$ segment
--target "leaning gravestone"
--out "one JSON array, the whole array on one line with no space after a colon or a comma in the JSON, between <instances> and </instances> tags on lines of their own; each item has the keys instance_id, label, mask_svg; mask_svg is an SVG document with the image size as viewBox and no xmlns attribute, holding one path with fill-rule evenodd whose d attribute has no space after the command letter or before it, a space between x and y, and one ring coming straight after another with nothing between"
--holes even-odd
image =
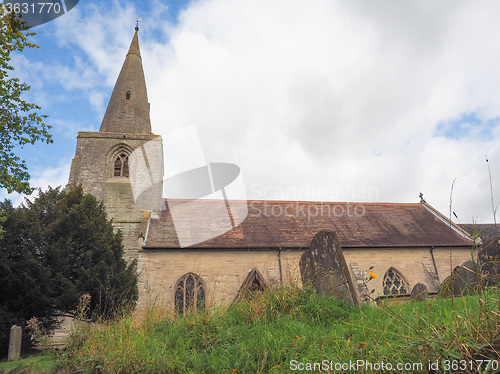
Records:
<instances>
[{"instance_id":1,"label":"leaning gravestone","mask_svg":"<svg viewBox=\"0 0 500 374\"><path fill-rule=\"evenodd\" d=\"M319 292L333 295L336 299L357 305L359 304L359 297L354 287L354 283L348 268L339 243L336 233L330 230L320 230L314 237L308 250L304 252L299 263L303 285L310 284Z\"/></svg>"},{"instance_id":2,"label":"leaning gravestone","mask_svg":"<svg viewBox=\"0 0 500 374\"><path fill-rule=\"evenodd\" d=\"M480 249L478 253L478 260L483 278L483 286L492 286L500 282L500 237L497 237L489 243L483 248Z\"/></svg>"},{"instance_id":3,"label":"leaning gravestone","mask_svg":"<svg viewBox=\"0 0 500 374\"><path fill-rule=\"evenodd\" d=\"M480 277L479 270L476 263L470 260L468 260L461 265L458 269L454 270L453 275L453 292L455 296L475 295Z\"/></svg>"},{"instance_id":4,"label":"leaning gravestone","mask_svg":"<svg viewBox=\"0 0 500 374\"><path fill-rule=\"evenodd\" d=\"M444 279L442 283L440 284L438 292L438 296L445 297L449 297L454 296L453 293L453 274Z\"/></svg>"},{"instance_id":5,"label":"leaning gravestone","mask_svg":"<svg viewBox=\"0 0 500 374\"><path fill-rule=\"evenodd\" d=\"M443 297L456 296L456 297L476 294L480 279L479 269L476 263L470 260L468 260L461 265L456 267L452 272L453 273L443 281L440 287L438 294Z\"/></svg>"},{"instance_id":6,"label":"leaning gravestone","mask_svg":"<svg viewBox=\"0 0 500 374\"><path fill-rule=\"evenodd\" d=\"M426 285L422 283L417 283L413 288L411 292L411 300L418 301L424 301L427 299L428 295L428 289Z\"/></svg>"},{"instance_id":7,"label":"leaning gravestone","mask_svg":"<svg viewBox=\"0 0 500 374\"><path fill-rule=\"evenodd\" d=\"M22 329L20 326L14 325L11 327L9 343L8 360L16 360L20 358L21 345L22 333Z\"/></svg>"}]
</instances>

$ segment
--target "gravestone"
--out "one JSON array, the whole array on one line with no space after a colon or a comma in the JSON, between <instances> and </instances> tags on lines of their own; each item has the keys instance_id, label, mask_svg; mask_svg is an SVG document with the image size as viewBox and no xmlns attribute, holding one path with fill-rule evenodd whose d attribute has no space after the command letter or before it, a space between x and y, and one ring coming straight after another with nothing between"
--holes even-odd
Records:
<instances>
[{"instance_id":1,"label":"gravestone","mask_svg":"<svg viewBox=\"0 0 500 374\"><path fill-rule=\"evenodd\" d=\"M476 292L480 277L479 274L479 270L476 263L473 263L470 259L461 265L458 269L454 270L453 275L453 292L455 296L468 295L474 295Z\"/></svg>"},{"instance_id":2,"label":"gravestone","mask_svg":"<svg viewBox=\"0 0 500 374\"><path fill-rule=\"evenodd\" d=\"M356 262L352 262L354 263L350 263L351 273L353 276L354 283L357 284L358 288L359 298L360 302L366 303L370 303L372 299L371 298L371 294L367 287L366 280L366 275L365 271L361 270L361 269Z\"/></svg>"},{"instance_id":3,"label":"gravestone","mask_svg":"<svg viewBox=\"0 0 500 374\"><path fill-rule=\"evenodd\" d=\"M452 272L452 274L445 279L442 283L438 294L443 297L472 295L476 294L477 289L480 277L478 265L469 259L461 265L456 267Z\"/></svg>"},{"instance_id":4,"label":"gravestone","mask_svg":"<svg viewBox=\"0 0 500 374\"><path fill-rule=\"evenodd\" d=\"M22 333L22 329L20 326L14 325L11 328L10 332L9 347L8 356L8 360L16 360L20 358L21 346Z\"/></svg>"},{"instance_id":5,"label":"gravestone","mask_svg":"<svg viewBox=\"0 0 500 374\"><path fill-rule=\"evenodd\" d=\"M492 286L500 282L500 236L494 239L483 248L480 249L478 253L478 260L483 278L483 285L488 286Z\"/></svg>"},{"instance_id":6,"label":"gravestone","mask_svg":"<svg viewBox=\"0 0 500 374\"><path fill-rule=\"evenodd\" d=\"M438 292L438 296L445 297L449 297L454 296L453 287L453 274L444 279L439 288Z\"/></svg>"},{"instance_id":7,"label":"gravestone","mask_svg":"<svg viewBox=\"0 0 500 374\"><path fill-rule=\"evenodd\" d=\"M411 292L411 299L415 301L425 301L428 297L428 290L427 286L423 283L417 283L413 288Z\"/></svg>"},{"instance_id":8,"label":"gravestone","mask_svg":"<svg viewBox=\"0 0 500 374\"><path fill-rule=\"evenodd\" d=\"M359 305L359 297L341 249L336 233L330 230L320 230L314 237L311 242L309 249L304 252L299 263L302 281L303 285L311 284L318 292L333 295L336 299L348 302L352 304Z\"/></svg>"}]
</instances>

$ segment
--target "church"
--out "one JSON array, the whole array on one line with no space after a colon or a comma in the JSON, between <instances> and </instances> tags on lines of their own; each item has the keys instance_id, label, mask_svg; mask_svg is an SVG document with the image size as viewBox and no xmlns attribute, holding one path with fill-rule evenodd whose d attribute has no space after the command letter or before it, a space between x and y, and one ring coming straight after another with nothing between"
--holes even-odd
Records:
<instances>
[{"instance_id":1,"label":"church","mask_svg":"<svg viewBox=\"0 0 500 374\"><path fill-rule=\"evenodd\" d=\"M409 294L416 283L424 283L430 291L437 291L441 282L450 275L454 268L475 255L474 242L470 235L433 208L422 198L416 203L368 203L267 201L257 200L205 199L163 199L163 161L162 138L152 132L146 86L136 26L135 33L110 99L99 132L79 132L67 188L82 185L84 191L102 200L115 228L123 233L126 261L138 260L140 305L156 302L162 303L170 310L182 313L187 310L229 304L244 294L257 292L278 284L302 286L299 262L317 232L326 228L336 232L348 267L354 280L362 281L369 268L378 278L370 280L370 288L374 289L373 297Z\"/></svg>"}]
</instances>

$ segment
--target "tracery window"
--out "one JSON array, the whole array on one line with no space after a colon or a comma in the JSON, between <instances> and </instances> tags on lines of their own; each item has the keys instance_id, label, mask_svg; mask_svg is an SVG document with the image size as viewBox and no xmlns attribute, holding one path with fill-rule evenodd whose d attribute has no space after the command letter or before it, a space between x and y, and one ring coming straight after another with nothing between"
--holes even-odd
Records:
<instances>
[{"instance_id":1,"label":"tracery window","mask_svg":"<svg viewBox=\"0 0 500 374\"><path fill-rule=\"evenodd\" d=\"M265 280L257 269L254 269L249 272L238 293L237 299L247 298L251 298L258 294L264 292L267 287Z\"/></svg>"},{"instance_id":2,"label":"tracery window","mask_svg":"<svg viewBox=\"0 0 500 374\"><path fill-rule=\"evenodd\" d=\"M178 280L175 289L174 303L175 311L179 314L184 314L189 311L196 311L204 309L205 305L205 289L199 276L193 273L187 273Z\"/></svg>"},{"instance_id":3,"label":"tracery window","mask_svg":"<svg viewBox=\"0 0 500 374\"><path fill-rule=\"evenodd\" d=\"M116 177L129 177L129 163L128 156L127 154L122 152L118 154L115 158L114 163L114 171L113 175Z\"/></svg>"},{"instance_id":4,"label":"tracery window","mask_svg":"<svg viewBox=\"0 0 500 374\"><path fill-rule=\"evenodd\" d=\"M386 273L383 280L383 291L384 295L408 294L409 287L401 274L395 269L391 267Z\"/></svg>"}]
</instances>

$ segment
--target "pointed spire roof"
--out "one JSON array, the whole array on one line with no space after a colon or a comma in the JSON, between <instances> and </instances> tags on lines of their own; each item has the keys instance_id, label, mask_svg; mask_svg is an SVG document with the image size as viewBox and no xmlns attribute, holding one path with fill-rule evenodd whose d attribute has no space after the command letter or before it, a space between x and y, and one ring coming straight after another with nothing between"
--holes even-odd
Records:
<instances>
[{"instance_id":1,"label":"pointed spire roof","mask_svg":"<svg viewBox=\"0 0 500 374\"><path fill-rule=\"evenodd\" d=\"M134 36L120 73L117 80L101 125L100 132L126 133L139 134L151 134L151 127L146 86L139 46L138 35L139 28L136 26Z\"/></svg>"}]
</instances>

